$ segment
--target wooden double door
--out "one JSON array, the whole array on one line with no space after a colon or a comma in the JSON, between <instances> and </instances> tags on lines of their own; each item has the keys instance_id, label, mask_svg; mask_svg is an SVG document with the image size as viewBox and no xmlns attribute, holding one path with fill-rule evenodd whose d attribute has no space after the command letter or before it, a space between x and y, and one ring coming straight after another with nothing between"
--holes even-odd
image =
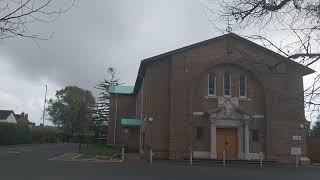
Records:
<instances>
[{"instance_id":1,"label":"wooden double door","mask_svg":"<svg viewBox=\"0 0 320 180\"><path fill-rule=\"evenodd\" d=\"M237 128L217 128L216 144L217 146L217 158L218 160L222 160L223 158L223 153L225 150L226 154L226 160L237 160L238 158L238 132Z\"/></svg>"}]
</instances>

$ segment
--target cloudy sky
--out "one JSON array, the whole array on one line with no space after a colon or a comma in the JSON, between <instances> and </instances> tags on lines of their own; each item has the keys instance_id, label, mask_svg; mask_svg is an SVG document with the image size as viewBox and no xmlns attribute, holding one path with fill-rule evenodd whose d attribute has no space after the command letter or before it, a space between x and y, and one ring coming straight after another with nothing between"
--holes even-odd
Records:
<instances>
[{"instance_id":1,"label":"cloudy sky","mask_svg":"<svg viewBox=\"0 0 320 180\"><path fill-rule=\"evenodd\" d=\"M132 1L128 0L77 0L75 6L69 11L61 16L56 22L49 24L36 24L31 27L33 31L46 35L54 34L52 39L45 41L38 41L39 48L31 39L14 38L0 41L0 109L11 109L18 113L25 112L29 113L30 120L40 124L45 89L43 85L48 84L48 96L53 97L56 90L67 85L74 85L91 90L97 81L102 80L106 75L106 68L112 66L118 69L123 82L129 85L134 84L140 60L164 52L219 35L212 27L208 20L204 4L197 0L163 0L159 1L139 0Z\"/></svg>"},{"instance_id":2,"label":"cloudy sky","mask_svg":"<svg viewBox=\"0 0 320 180\"><path fill-rule=\"evenodd\" d=\"M74 85L94 91L94 85L105 77L107 67L112 66L118 69L121 80L128 85L134 85L138 68L141 60L171 50L221 35L221 32L217 31L211 22L207 11L206 0L163 0L159 1L141 0L76 0L75 6L69 11L61 16L56 22L48 24L35 24L31 27L32 31L46 35L55 34L49 41L38 41L38 45L33 41L29 39L13 38L0 41L0 109L11 109L18 113L25 112L29 113L30 120L38 124L42 121L41 117L45 90L44 85L48 84L48 94L49 98L54 96L55 91L68 85ZM62 1L57 4L63 6Z\"/></svg>"}]
</instances>

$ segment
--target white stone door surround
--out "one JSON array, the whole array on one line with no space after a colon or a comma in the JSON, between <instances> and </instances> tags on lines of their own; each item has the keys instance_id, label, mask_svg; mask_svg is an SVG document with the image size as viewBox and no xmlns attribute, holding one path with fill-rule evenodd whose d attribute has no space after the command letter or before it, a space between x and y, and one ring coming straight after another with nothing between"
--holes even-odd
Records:
<instances>
[{"instance_id":1,"label":"white stone door surround","mask_svg":"<svg viewBox=\"0 0 320 180\"><path fill-rule=\"evenodd\" d=\"M237 128L238 132L238 159L247 159L247 154L249 154L249 132L248 121L246 120L218 120L210 119L210 159L216 159L217 157L217 153L216 155L217 150L216 141L217 135L216 137L217 128Z\"/></svg>"},{"instance_id":2,"label":"white stone door surround","mask_svg":"<svg viewBox=\"0 0 320 180\"><path fill-rule=\"evenodd\" d=\"M239 107L238 98L231 97L231 98L222 97L218 97L218 108L215 109L209 112L210 128L210 153L209 157L212 159L217 159L217 149L216 136L217 128L238 128L238 159L248 159L248 154L250 153L249 146L249 128L248 123L251 118L248 114L237 111L235 108Z\"/></svg>"}]
</instances>

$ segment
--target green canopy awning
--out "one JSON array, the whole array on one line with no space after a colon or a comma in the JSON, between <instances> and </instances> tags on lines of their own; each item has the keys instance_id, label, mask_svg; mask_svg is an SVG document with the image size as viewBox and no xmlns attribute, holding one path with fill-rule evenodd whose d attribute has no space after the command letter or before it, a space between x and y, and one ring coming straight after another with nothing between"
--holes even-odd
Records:
<instances>
[{"instance_id":1,"label":"green canopy awning","mask_svg":"<svg viewBox=\"0 0 320 180\"><path fill-rule=\"evenodd\" d=\"M142 121L138 119L134 119L124 118L122 119L121 120L121 125L124 126L140 126L142 125Z\"/></svg>"},{"instance_id":2,"label":"green canopy awning","mask_svg":"<svg viewBox=\"0 0 320 180\"><path fill-rule=\"evenodd\" d=\"M132 86L117 86L113 87L110 91L110 93L121 94L133 94L133 91L134 87Z\"/></svg>"}]
</instances>

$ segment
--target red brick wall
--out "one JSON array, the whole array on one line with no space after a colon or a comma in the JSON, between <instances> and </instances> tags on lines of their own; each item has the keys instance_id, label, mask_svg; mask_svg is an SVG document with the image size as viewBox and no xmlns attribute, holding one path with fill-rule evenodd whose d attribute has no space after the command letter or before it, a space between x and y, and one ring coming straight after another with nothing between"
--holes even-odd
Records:
<instances>
[{"instance_id":1,"label":"red brick wall","mask_svg":"<svg viewBox=\"0 0 320 180\"><path fill-rule=\"evenodd\" d=\"M173 55L165 56L148 65L141 88L136 96L136 101L131 99L131 106L136 116L147 120L151 117L155 120L151 123L145 122L144 126L145 132L145 144L153 147L154 151L164 154L169 151L169 157L174 159L187 157L189 149L193 145L194 128L192 112L197 111L207 112L209 108L215 107L217 102L214 98L206 101L204 96L207 92L207 73L211 70L216 70L219 76L218 83L218 95L222 93L221 73L227 69L233 73L232 90L232 96L238 97L238 80L240 72L248 74L248 94L250 101L240 101L241 108L250 113L265 115L265 118L257 122L249 124L249 129L256 128L260 129L262 140L258 143L251 143L250 147L253 152L265 150L267 159L285 160L290 158L290 147L297 145L292 139L293 134L302 136L301 146L304 154L306 154L305 132L299 125L304 124L303 87L302 75L297 64L288 62L251 45L230 37L213 42L209 42L197 47L180 52ZM208 144L198 144L199 149L208 149ZM208 119L201 119L202 123L208 125ZM209 128L204 131L208 137Z\"/></svg>"},{"instance_id":2,"label":"red brick wall","mask_svg":"<svg viewBox=\"0 0 320 180\"><path fill-rule=\"evenodd\" d=\"M127 138L122 137L121 128L120 122L122 118L135 118L136 116L136 109L135 111L136 100L135 96L130 95L112 94L111 97L110 113L108 131L108 143L113 145L114 141L113 142L114 127L115 115L116 115L117 119L116 130L116 144L127 144L126 139ZM116 112L116 102L118 103L117 110L117 114L114 113Z\"/></svg>"},{"instance_id":3,"label":"red brick wall","mask_svg":"<svg viewBox=\"0 0 320 180\"><path fill-rule=\"evenodd\" d=\"M320 136L310 136L308 137L307 138L307 151L308 157L312 160L310 161L316 162L320 162Z\"/></svg>"}]
</instances>

